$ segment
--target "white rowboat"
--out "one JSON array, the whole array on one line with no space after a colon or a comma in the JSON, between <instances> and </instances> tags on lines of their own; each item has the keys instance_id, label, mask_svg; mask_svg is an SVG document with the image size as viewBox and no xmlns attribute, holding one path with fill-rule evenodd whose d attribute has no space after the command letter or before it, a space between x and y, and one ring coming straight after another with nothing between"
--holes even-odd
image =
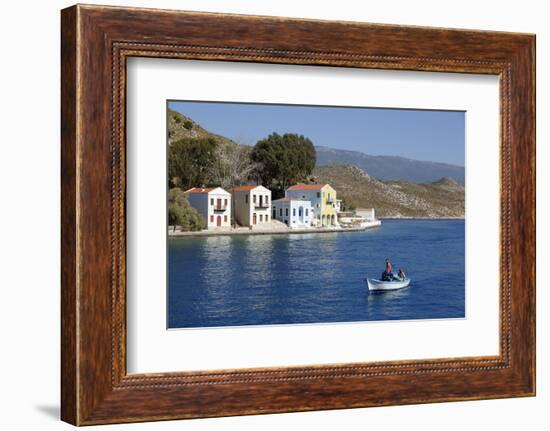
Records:
<instances>
[{"instance_id":1,"label":"white rowboat","mask_svg":"<svg viewBox=\"0 0 550 431\"><path fill-rule=\"evenodd\" d=\"M388 281L383 281L375 279L366 279L367 284L370 291L378 291L393 290L405 288L409 286L410 280L409 278L406 278L402 281L398 280Z\"/></svg>"}]
</instances>

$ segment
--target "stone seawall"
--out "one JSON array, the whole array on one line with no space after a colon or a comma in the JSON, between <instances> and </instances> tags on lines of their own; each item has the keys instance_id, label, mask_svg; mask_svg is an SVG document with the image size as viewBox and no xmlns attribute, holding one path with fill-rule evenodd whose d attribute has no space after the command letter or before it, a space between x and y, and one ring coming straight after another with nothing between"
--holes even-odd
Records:
<instances>
[{"instance_id":1,"label":"stone seawall","mask_svg":"<svg viewBox=\"0 0 550 431\"><path fill-rule=\"evenodd\" d=\"M169 238L175 238L189 236L216 236L239 235L263 235L286 234L322 233L347 232L363 231L369 229L381 226L382 222L379 220L375 220L364 224L364 226L347 228L341 227L300 228L294 229L286 227L251 229L247 227L217 229L188 232L176 231L174 232L170 226L168 234Z\"/></svg>"}]
</instances>

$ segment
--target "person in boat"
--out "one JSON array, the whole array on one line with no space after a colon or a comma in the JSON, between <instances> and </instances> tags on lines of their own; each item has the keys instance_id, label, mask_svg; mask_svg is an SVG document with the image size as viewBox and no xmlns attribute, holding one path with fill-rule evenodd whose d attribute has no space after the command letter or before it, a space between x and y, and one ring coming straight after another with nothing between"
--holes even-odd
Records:
<instances>
[{"instance_id":1,"label":"person in boat","mask_svg":"<svg viewBox=\"0 0 550 431\"><path fill-rule=\"evenodd\" d=\"M406 275L403 270L404 269L400 268L397 276L397 279L399 279L399 281L404 281L406 277Z\"/></svg>"},{"instance_id":2,"label":"person in boat","mask_svg":"<svg viewBox=\"0 0 550 431\"><path fill-rule=\"evenodd\" d=\"M385 265L385 270L382 274L381 279L383 281L392 281L394 277L392 271L392 266L391 262L389 258L386 258Z\"/></svg>"}]
</instances>

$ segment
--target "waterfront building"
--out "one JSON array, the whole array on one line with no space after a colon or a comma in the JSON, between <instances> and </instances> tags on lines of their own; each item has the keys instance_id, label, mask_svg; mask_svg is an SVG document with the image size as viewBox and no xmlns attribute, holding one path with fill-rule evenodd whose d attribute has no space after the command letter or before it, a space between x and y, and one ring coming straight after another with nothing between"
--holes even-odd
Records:
<instances>
[{"instance_id":1,"label":"waterfront building","mask_svg":"<svg viewBox=\"0 0 550 431\"><path fill-rule=\"evenodd\" d=\"M287 197L279 199L273 201L272 210L272 218L281 221L291 228L304 228L311 227L311 225L314 215L311 204L308 200Z\"/></svg>"},{"instance_id":2,"label":"waterfront building","mask_svg":"<svg viewBox=\"0 0 550 431\"><path fill-rule=\"evenodd\" d=\"M233 202L236 220L239 225L252 227L264 224L270 222L271 212L271 191L260 185L245 185L233 189Z\"/></svg>"},{"instance_id":3,"label":"waterfront building","mask_svg":"<svg viewBox=\"0 0 550 431\"><path fill-rule=\"evenodd\" d=\"M336 210L336 191L328 184L297 184L287 189L285 195L290 198L307 200L311 202L312 207L314 214L313 225L324 226L334 226L338 225Z\"/></svg>"},{"instance_id":4,"label":"waterfront building","mask_svg":"<svg viewBox=\"0 0 550 431\"><path fill-rule=\"evenodd\" d=\"M367 221L372 221L376 220L375 213L375 209L373 208L356 208L355 213L359 216L363 218Z\"/></svg>"},{"instance_id":5,"label":"waterfront building","mask_svg":"<svg viewBox=\"0 0 550 431\"><path fill-rule=\"evenodd\" d=\"M227 228L231 227L231 194L221 187L211 188L198 188L196 187L185 191L190 205L198 211L207 223L207 229L222 228Z\"/></svg>"}]
</instances>

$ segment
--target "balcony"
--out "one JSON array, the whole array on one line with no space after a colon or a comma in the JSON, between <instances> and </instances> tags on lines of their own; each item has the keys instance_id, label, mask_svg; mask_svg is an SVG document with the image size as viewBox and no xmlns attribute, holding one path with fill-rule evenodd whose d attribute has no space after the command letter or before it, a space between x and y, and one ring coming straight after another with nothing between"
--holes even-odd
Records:
<instances>
[{"instance_id":1,"label":"balcony","mask_svg":"<svg viewBox=\"0 0 550 431\"><path fill-rule=\"evenodd\" d=\"M269 202L265 201L261 202L258 202L260 203L254 202L253 205L256 210L257 209L266 209L270 208L270 206Z\"/></svg>"},{"instance_id":2,"label":"balcony","mask_svg":"<svg viewBox=\"0 0 550 431\"><path fill-rule=\"evenodd\" d=\"M227 205L215 205L213 208L214 212L223 212L227 210Z\"/></svg>"}]
</instances>

